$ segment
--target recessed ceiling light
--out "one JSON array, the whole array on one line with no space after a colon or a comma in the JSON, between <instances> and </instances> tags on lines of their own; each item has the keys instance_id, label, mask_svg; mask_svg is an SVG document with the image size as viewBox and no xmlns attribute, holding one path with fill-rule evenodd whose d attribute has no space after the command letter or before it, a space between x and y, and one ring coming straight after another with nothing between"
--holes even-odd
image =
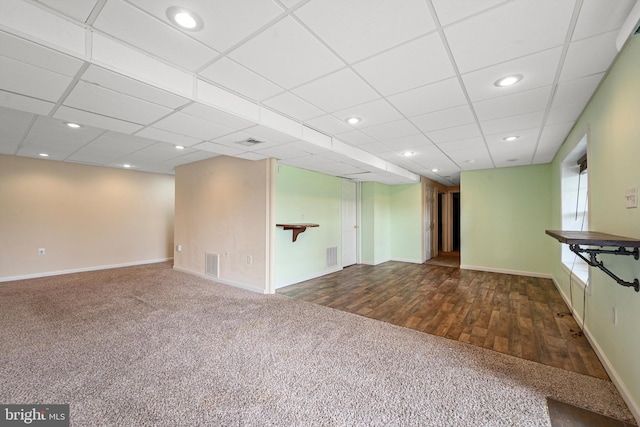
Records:
<instances>
[{"instance_id":1,"label":"recessed ceiling light","mask_svg":"<svg viewBox=\"0 0 640 427\"><path fill-rule=\"evenodd\" d=\"M415 155L415 152L411 151L406 151L408 152L404 152L403 155L407 157L411 157L411 156Z\"/></svg>"},{"instance_id":2,"label":"recessed ceiling light","mask_svg":"<svg viewBox=\"0 0 640 427\"><path fill-rule=\"evenodd\" d=\"M123 164L122 166L125 168L130 168L133 166L129 164Z\"/></svg>"},{"instance_id":3,"label":"recessed ceiling light","mask_svg":"<svg viewBox=\"0 0 640 427\"><path fill-rule=\"evenodd\" d=\"M362 120L358 117L350 117L346 119L346 122L352 125L359 123Z\"/></svg>"},{"instance_id":4,"label":"recessed ceiling light","mask_svg":"<svg viewBox=\"0 0 640 427\"><path fill-rule=\"evenodd\" d=\"M42 157L49 157L49 154L47 153L39 153L38 155Z\"/></svg>"},{"instance_id":5,"label":"recessed ceiling light","mask_svg":"<svg viewBox=\"0 0 640 427\"><path fill-rule=\"evenodd\" d=\"M472 164L476 162L475 161L474 159L469 159L471 160L467 160L464 162Z\"/></svg>"},{"instance_id":6,"label":"recessed ceiling light","mask_svg":"<svg viewBox=\"0 0 640 427\"><path fill-rule=\"evenodd\" d=\"M517 140L518 138L519 140L519 136L509 136L502 139L505 141L510 142Z\"/></svg>"},{"instance_id":7,"label":"recessed ceiling light","mask_svg":"<svg viewBox=\"0 0 640 427\"><path fill-rule=\"evenodd\" d=\"M185 147L180 145L176 145L175 148L177 150L184 150L185 148Z\"/></svg>"},{"instance_id":8,"label":"recessed ceiling light","mask_svg":"<svg viewBox=\"0 0 640 427\"><path fill-rule=\"evenodd\" d=\"M500 79L495 82L494 85L498 87L506 87L511 86L519 82L523 77L522 75L510 75L512 76L507 76Z\"/></svg>"},{"instance_id":9,"label":"recessed ceiling light","mask_svg":"<svg viewBox=\"0 0 640 427\"><path fill-rule=\"evenodd\" d=\"M434 172L438 172L439 170L440 169L435 168L430 171Z\"/></svg>"},{"instance_id":10,"label":"recessed ceiling light","mask_svg":"<svg viewBox=\"0 0 640 427\"><path fill-rule=\"evenodd\" d=\"M65 125L70 128L77 129L82 127L82 126L76 123L70 122L65 122Z\"/></svg>"},{"instance_id":11,"label":"recessed ceiling light","mask_svg":"<svg viewBox=\"0 0 640 427\"><path fill-rule=\"evenodd\" d=\"M172 6L167 9L166 14L167 18L174 24L183 29L191 31L198 31L203 28L203 22L201 18L195 13L187 9L180 7L176 6Z\"/></svg>"}]
</instances>

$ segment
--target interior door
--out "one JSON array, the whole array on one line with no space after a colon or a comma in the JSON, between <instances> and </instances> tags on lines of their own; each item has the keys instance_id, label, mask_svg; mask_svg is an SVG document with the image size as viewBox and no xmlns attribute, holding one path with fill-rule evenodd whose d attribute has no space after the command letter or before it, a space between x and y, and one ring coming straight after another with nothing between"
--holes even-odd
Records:
<instances>
[{"instance_id":1,"label":"interior door","mask_svg":"<svg viewBox=\"0 0 640 427\"><path fill-rule=\"evenodd\" d=\"M357 260L357 185L355 182L343 179L342 182L342 266L344 267L355 264Z\"/></svg>"},{"instance_id":2,"label":"interior door","mask_svg":"<svg viewBox=\"0 0 640 427\"><path fill-rule=\"evenodd\" d=\"M424 239L425 261L437 256L437 246L434 248L434 242L436 241L435 226L437 199L437 189L433 187L427 186L425 188L425 211L424 226L425 234Z\"/></svg>"}]
</instances>

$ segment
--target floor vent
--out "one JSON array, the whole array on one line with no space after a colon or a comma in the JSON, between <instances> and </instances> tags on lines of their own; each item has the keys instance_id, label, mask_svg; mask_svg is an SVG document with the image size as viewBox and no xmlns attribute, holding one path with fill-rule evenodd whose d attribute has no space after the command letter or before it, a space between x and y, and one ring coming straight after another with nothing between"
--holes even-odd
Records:
<instances>
[{"instance_id":1,"label":"floor vent","mask_svg":"<svg viewBox=\"0 0 640 427\"><path fill-rule=\"evenodd\" d=\"M326 266L328 267L332 267L337 265L337 256L338 250L337 252L338 247L330 247L326 249Z\"/></svg>"},{"instance_id":2,"label":"floor vent","mask_svg":"<svg viewBox=\"0 0 640 427\"><path fill-rule=\"evenodd\" d=\"M219 278L219 254L206 253L206 258L205 275L212 277Z\"/></svg>"}]
</instances>

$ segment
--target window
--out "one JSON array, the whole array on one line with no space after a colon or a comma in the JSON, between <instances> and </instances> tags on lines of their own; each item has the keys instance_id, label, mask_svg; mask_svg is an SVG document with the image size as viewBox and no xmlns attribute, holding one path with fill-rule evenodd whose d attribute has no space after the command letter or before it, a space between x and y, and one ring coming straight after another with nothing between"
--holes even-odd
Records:
<instances>
[{"instance_id":1,"label":"window","mask_svg":"<svg viewBox=\"0 0 640 427\"><path fill-rule=\"evenodd\" d=\"M589 231L588 171L587 146L587 135L585 134L573 150L567 156L562 163L561 180L562 230ZM589 272L588 264L571 251L568 245L562 245L562 262L565 267L583 287L588 286Z\"/></svg>"}]
</instances>

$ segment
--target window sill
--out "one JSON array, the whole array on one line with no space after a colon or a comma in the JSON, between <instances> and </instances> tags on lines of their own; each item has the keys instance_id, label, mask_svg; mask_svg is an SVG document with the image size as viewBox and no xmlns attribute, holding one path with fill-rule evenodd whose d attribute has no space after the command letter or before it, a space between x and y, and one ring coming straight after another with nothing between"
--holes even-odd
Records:
<instances>
[{"instance_id":1,"label":"window sill","mask_svg":"<svg viewBox=\"0 0 640 427\"><path fill-rule=\"evenodd\" d=\"M587 293L590 294L590 287L588 286L589 276L589 268L587 264L579 265L573 265L573 272L572 269L572 262L563 261L562 266L565 271L570 278L572 284L578 284L582 290L586 290Z\"/></svg>"}]
</instances>

